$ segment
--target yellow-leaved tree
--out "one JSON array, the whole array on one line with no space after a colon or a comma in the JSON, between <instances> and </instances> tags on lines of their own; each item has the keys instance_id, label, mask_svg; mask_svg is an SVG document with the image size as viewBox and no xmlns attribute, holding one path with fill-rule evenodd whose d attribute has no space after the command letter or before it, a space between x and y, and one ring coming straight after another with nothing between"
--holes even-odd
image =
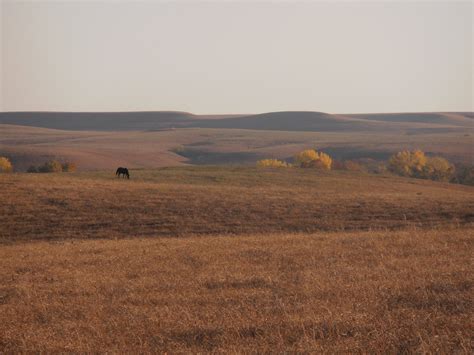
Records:
<instances>
[{"instance_id":1,"label":"yellow-leaved tree","mask_svg":"<svg viewBox=\"0 0 474 355\"><path fill-rule=\"evenodd\" d=\"M73 162L66 162L62 164L62 171L65 172L75 172L77 169L77 165Z\"/></svg>"},{"instance_id":2,"label":"yellow-leaved tree","mask_svg":"<svg viewBox=\"0 0 474 355\"><path fill-rule=\"evenodd\" d=\"M8 173L12 172L13 168L13 167L9 159L5 157L0 157L0 173Z\"/></svg>"},{"instance_id":3,"label":"yellow-leaved tree","mask_svg":"<svg viewBox=\"0 0 474 355\"><path fill-rule=\"evenodd\" d=\"M55 160L52 160L45 163L41 166L38 169L39 172L44 173L62 172L62 164L59 162Z\"/></svg>"},{"instance_id":4,"label":"yellow-leaved tree","mask_svg":"<svg viewBox=\"0 0 474 355\"><path fill-rule=\"evenodd\" d=\"M416 177L423 177L423 169L427 162L427 158L423 152L419 150L413 151L402 151L395 154L390 158L389 163L389 170L399 175L405 176Z\"/></svg>"},{"instance_id":5,"label":"yellow-leaved tree","mask_svg":"<svg viewBox=\"0 0 474 355\"><path fill-rule=\"evenodd\" d=\"M300 167L305 164L307 164L314 160L318 159L318 154L315 150L309 149L310 150L305 150L298 153L294 156L294 159L295 165Z\"/></svg>"},{"instance_id":6,"label":"yellow-leaved tree","mask_svg":"<svg viewBox=\"0 0 474 355\"><path fill-rule=\"evenodd\" d=\"M447 182L451 180L454 175L455 170L453 165L451 164L445 159L441 157L434 157L430 158L427 158L426 164L423 168L424 177L434 180Z\"/></svg>"},{"instance_id":7,"label":"yellow-leaved tree","mask_svg":"<svg viewBox=\"0 0 474 355\"><path fill-rule=\"evenodd\" d=\"M331 169L332 165L332 158L328 155L322 152L318 152L315 150L309 149L311 150L305 150L299 153L294 156L295 165L299 167L306 168L310 168Z\"/></svg>"},{"instance_id":8,"label":"yellow-leaved tree","mask_svg":"<svg viewBox=\"0 0 474 355\"><path fill-rule=\"evenodd\" d=\"M266 167L278 167L276 168L285 167L291 167L291 164L286 163L286 162L275 159L265 159L257 161L257 167L263 168Z\"/></svg>"},{"instance_id":9,"label":"yellow-leaved tree","mask_svg":"<svg viewBox=\"0 0 474 355\"><path fill-rule=\"evenodd\" d=\"M415 177L435 180L440 181L449 181L453 178L455 170L454 166L445 159L441 157L426 157L423 151L418 150L413 151L402 151L395 154L389 159L389 170L399 175L411 177Z\"/></svg>"}]
</instances>

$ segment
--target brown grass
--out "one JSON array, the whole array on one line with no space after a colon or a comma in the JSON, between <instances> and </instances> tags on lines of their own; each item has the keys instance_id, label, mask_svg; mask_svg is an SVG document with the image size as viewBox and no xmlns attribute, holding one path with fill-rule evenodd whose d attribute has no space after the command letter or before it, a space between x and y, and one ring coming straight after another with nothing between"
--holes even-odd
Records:
<instances>
[{"instance_id":1,"label":"brown grass","mask_svg":"<svg viewBox=\"0 0 474 355\"><path fill-rule=\"evenodd\" d=\"M474 268L472 264L474 188L420 180L342 172L319 172L310 170L201 167L131 171L131 180L118 179L110 172L67 174L0 174L0 353L33 351L54 352L248 352L405 353L409 352L470 353L474 350L473 325Z\"/></svg>"},{"instance_id":2,"label":"brown grass","mask_svg":"<svg viewBox=\"0 0 474 355\"><path fill-rule=\"evenodd\" d=\"M109 240L22 243L0 248L0 352L38 351L121 352L279 352L283 351L404 353L408 352L469 353L473 351L473 297L472 228L438 231L355 232L257 236Z\"/></svg>"},{"instance_id":3,"label":"brown grass","mask_svg":"<svg viewBox=\"0 0 474 355\"><path fill-rule=\"evenodd\" d=\"M386 159L389 155L402 150L420 149L429 154L441 155L453 162L461 162L472 164L472 131L466 127L462 132L452 132L421 134L405 134L398 131L381 133L367 132L304 132L264 131L229 129L178 129L170 131L130 131L126 132L94 131L68 131L0 124L0 153L11 159L17 171L25 171L31 165L42 165L46 160L57 159L77 162L79 170L113 169L122 166L134 168L147 168L180 165L189 161L173 151L178 147L184 147L192 153L191 162L199 164L217 164L240 163L254 164L258 159L269 158L285 159L304 149L320 149L330 148L329 153L338 151L346 159L361 157L372 157L378 159Z\"/></svg>"},{"instance_id":4,"label":"brown grass","mask_svg":"<svg viewBox=\"0 0 474 355\"><path fill-rule=\"evenodd\" d=\"M321 172L301 169L259 170L248 168L228 168L205 167L201 168L174 168L149 171L131 171L132 180L117 179L113 172L78 174L20 174L1 177L2 204L0 204L0 242L4 243L19 240L49 239L149 237L204 234L236 234L383 229L397 229L409 226L427 227L471 224L474 218L474 187L463 186L408 179L339 172Z\"/></svg>"}]
</instances>

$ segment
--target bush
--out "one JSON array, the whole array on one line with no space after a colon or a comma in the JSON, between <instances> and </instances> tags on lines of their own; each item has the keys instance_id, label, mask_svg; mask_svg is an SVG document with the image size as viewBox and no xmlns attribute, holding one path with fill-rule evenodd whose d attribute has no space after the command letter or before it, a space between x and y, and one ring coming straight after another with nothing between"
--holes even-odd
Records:
<instances>
[{"instance_id":1,"label":"bush","mask_svg":"<svg viewBox=\"0 0 474 355\"><path fill-rule=\"evenodd\" d=\"M315 150L309 149L311 150L305 150L296 154L294 158L295 165L301 167L302 165L310 163L310 162L318 159L318 154Z\"/></svg>"},{"instance_id":2,"label":"bush","mask_svg":"<svg viewBox=\"0 0 474 355\"><path fill-rule=\"evenodd\" d=\"M455 167L442 157L426 157L424 153L419 150L412 151L414 152L406 151L398 152L389 159L389 170L392 172L402 176L414 177L434 180L439 181L449 181L454 177Z\"/></svg>"},{"instance_id":3,"label":"bush","mask_svg":"<svg viewBox=\"0 0 474 355\"><path fill-rule=\"evenodd\" d=\"M453 178L455 170L453 165L449 163L446 159L439 157L435 157L431 158L428 158L424 167L423 168L423 177L429 179L440 181L449 182Z\"/></svg>"},{"instance_id":4,"label":"bush","mask_svg":"<svg viewBox=\"0 0 474 355\"><path fill-rule=\"evenodd\" d=\"M44 173L61 172L63 171L61 163L55 160L52 160L45 163L41 166L38 169L39 172Z\"/></svg>"},{"instance_id":5,"label":"bush","mask_svg":"<svg viewBox=\"0 0 474 355\"><path fill-rule=\"evenodd\" d=\"M39 172L37 167L32 165L33 166L31 166L27 169L27 173L37 173Z\"/></svg>"},{"instance_id":6,"label":"bush","mask_svg":"<svg viewBox=\"0 0 474 355\"><path fill-rule=\"evenodd\" d=\"M402 151L397 153L390 158L389 163L389 170L394 173L402 176L415 177L423 177L423 169L426 164L427 159L423 151L418 150L413 151Z\"/></svg>"},{"instance_id":7,"label":"bush","mask_svg":"<svg viewBox=\"0 0 474 355\"><path fill-rule=\"evenodd\" d=\"M337 160L333 160L332 166L332 170L345 170L344 165L344 161Z\"/></svg>"},{"instance_id":8,"label":"bush","mask_svg":"<svg viewBox=\"0 0 474 355\"><path fill-rule=\"evenodd\" d=\"M270 167L274 167L278 168L285 167L291 167L291 165L283 161L282 161L275 159L265 159L257 161L257 167L261 168Z\"/></svg>"},{"instance_id":9,"label":"bush","mask_svg":"<svg viewBox=\"0 0 474 355\"><path fill-rule=\"evenodd\" d=\"M306 150L296 154L294 158L296 166L304 168L313 168L326 169L330 170L332 166L332 158L326 154L321 152L319 153L315 150Z\"/></svg>"},{"instance_id":10,"label":"bush","mask_svg":"<svg viewBox=\"0 0 474 355\"><path fill-rule=\"evenodd\" d=\"M367 172L368 170L367 168L360 163L355 161L349 160L350 161L345 161L343 164L344 170L350 171L363 172Z\"/></svg>"},{"instance_id":11,"label":"bush","mask_svg":"<svg viewBox=\"0 0 474 355\"><path fill-rule=\"evenodd\" d=\"M62 164L62 171L65 172L75 172L77 169L77 165L75 163L71 162L66 162Z\"/></svg>"},{"instance_id":12,"label":"bush","mask_svg":"<svg viewBox=\"0 0 474 355\"><path fill-rule=\"evenodd\" d=\"M13 167L9 159L5 157L0 157L0 173L9 173L13 171Z\"/></svg>"},{"instance_id":13,"label":"bush","mask_svg":"<svg viewBox=\"0 0 474 355\"><path fill-rule=\"evenodd\" d=\"M455 169L455 173L453 177L453 182L459 183L461 184L474 186L474 166L471 165L471 166L463 164L458 164Z\"/></svg>"}]
</instances>

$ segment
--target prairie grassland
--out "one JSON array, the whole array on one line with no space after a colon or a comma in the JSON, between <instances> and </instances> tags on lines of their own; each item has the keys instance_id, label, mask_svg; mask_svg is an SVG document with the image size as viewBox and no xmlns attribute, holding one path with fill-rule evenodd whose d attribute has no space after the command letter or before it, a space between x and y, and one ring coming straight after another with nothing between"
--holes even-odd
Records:
<instances>
[{"instance_id":1,"label":"prairie grassland","mask_svg":"<svg viewBox=\"0 0 474 355\"><path fill-rule=\"evenodd\" d=\"M349 352L403 353L412 352L469 353L473 351L473 248L474 188L421 180L352 173L290 169L262 170L238 167L176 167L151 170L131 170L131 180L116 179L112 171L65 174L14 174L0 175L0 352L45 351L108 352Z\"/></svg>"},{"instance_id":2,"label":"prairie grassland","mask_svg":"<svg viewBox=\"0 0 474 355\"><path fill-rule=\"evenodd\" d=\"M269 233L385 229L397 229L409 226L427 227L472 224L474 217L474 187L463 186L410 179L338 172L321 172L297 169L261 170L250 168L196 167L160 169L149 171L132 171L132 180L117 179L112 172L73 174L14 174L0 177L3 204L0 204L0 243L46 239L51 240L77 238L113 238L171 236L181 236L201 234L265 234Z\"/></svg>"},{"instance_id":3,"label":"prairie grassland","mask_svg":"<svg viewBox=\"0 0 474 355\"><path fill-rule=\"evenodd\" d=\"M119 352L277 352L281 351L403 353L409 352L472 353L473 348L473 229L456 228L440 230L345 232L243 236L209 236L190 238L141 238L133 239L19 243L0 247L0 352L36 351Z\"/></svg>"},{"instance_id":4,"label":"prairie grassland","mask_svg":"<svg viewBox=\"0 0 474 355\"><path fill-rule=\"evenodd\" d=\"M229 129L195 128L160 131L131 131L123 132L101 131L71 131L0 124L0 152L11 159L17 171L25 171L31 165L39 165L50 159L68 160L76 162L80 170L112 169L122 165L133 168L147 168L167 166L178 166L190 162L194 164L226 164L233 163L254 165L257 160L264 158L286 159L305 149L314 148L325 150L336 159L350 159L371 157L377 159L386 159L392 154L401 150L420 149L430 154L441 155L453 162L473 163L472 150L472 129L466 128L461 131L424 134L412 134L396 132L299 132ZM185 149L180 154L176 154L176 148Z\"/></svg>"}]
</instances>

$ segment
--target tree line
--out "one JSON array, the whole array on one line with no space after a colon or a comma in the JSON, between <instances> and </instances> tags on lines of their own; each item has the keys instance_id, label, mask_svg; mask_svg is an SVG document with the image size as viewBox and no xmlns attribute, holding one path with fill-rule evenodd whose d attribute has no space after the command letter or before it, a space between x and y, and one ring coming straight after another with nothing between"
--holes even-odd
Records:
<instances>
[{"instance_id":1,"label":"tree line","mask_svg":"<svg viewBox=\"0 0 474 355\"><path fill-rule=\"evenodd\" d=\"M62 163L56 160L50 160L41 165L37 166L31 165L27 170L28 173L42 173L65 172L73 172L77 170L77 166L75 163L67 161ZM8 158L4 157L0 157L0 173L8 173L13 172L13 166L11 162Z\"/></svg>"},{"instance_id":2,"label":"tree line","mask_svg":"<svg viewBox=\"0 0 474 355\"><path fill-rule=\"evenodd\" d=\"M313 149L309 149L300 152L295 155L292 163L276 159L262 159L257 162L257 167L262 168L311 168L325 170L344 170L377 173L390 173L401 176L464 184L469 185L474 185L474 166L463 165L459 164L456 166L443 157L435 156L427 156L422 150L402 151L393 154L387 162L382 162L371 159L367 159L340 161L335 160L327 154Z\"/></svg>"},{"instance_id":3,"label":"tree line","mask_svg":"<svg viewBox=\"0 0 474 355\"><path fill-rule=\"evenodd\" d=\"M340 170L355 171L375 173L390 173L401 176L470 185L474 185L474 166L459 164L455 166L446 159L438 156L427 156L422 150L415 150L411 151L405 150L393 154L387 162L383 162L370 159L361 159L357 161L350 160L342 161L335 160L330 156L323 152L319 152L313 149L308 149L295 154L291 163L282 160L274 159L262 159L257 162L257 167L262 168L302 168L328 170ZM37 166L32 165L27 170L28 173L37 173L72 172L76 171L77 165L73 162L66 161L62 163L56 160L50 160L41 165ZM0 157L0 173L8 173L13 172L13 166L10 160L6 157Z\"/></svg>"}]
</instances>

